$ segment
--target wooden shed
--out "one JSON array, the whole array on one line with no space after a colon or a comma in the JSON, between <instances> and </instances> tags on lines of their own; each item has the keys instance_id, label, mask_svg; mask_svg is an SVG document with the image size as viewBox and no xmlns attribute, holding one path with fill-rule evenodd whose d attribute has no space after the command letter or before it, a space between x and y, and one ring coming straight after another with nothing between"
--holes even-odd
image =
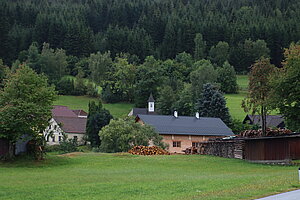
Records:
<instances>
[{"instance_id":1,"label":"wooden shed","mask_svg":"<svg viewBox=\"0 0 300 200\"><path fill-rule=\"evenodd\" d=\"M291 135L272 137L250 138L245 139L245 153L244 151L245 159L254 162L284 162L289 161L295 159L300 159L300 134Z\"/></svg>"}]
</instances>

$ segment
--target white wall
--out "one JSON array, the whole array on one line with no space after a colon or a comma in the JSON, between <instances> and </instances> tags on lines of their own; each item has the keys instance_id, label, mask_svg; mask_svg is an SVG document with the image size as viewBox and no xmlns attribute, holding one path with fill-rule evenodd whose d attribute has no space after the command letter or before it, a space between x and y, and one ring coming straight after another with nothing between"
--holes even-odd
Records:
<instances>
[{"instance_id":1,"label":"white wall","mask_svg":"<svg viewBox=\"0 0 300 200\"><path fill-rule=\"evenodd\" d=\"M63 141L63 137L64 137L63 133L64 133L62 129L61 129L56 121L52 118L49 123L49 126L45 129L43 133L48 145L58 145L60 141L59 140ZM82 144L84 143L83 138L85 134L67 133L65 133L68 139L73 139L75 135L77 138L78 144ZM48 137L48 142L47 140Z\"/></svg>"}]
</instances>

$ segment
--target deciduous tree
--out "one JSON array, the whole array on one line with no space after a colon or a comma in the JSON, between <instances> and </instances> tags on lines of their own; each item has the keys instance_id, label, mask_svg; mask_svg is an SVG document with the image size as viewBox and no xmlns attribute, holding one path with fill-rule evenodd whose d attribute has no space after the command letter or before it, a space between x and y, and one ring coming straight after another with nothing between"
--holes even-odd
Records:
<instances>
[{"instance_id":1,"label":"deciduous tree","mask_svg":"<svg viewBox=\"0 0 300 200\"><path fill-rule=\"evenodd\" d=\"M273 107L279 109L280 113L284 115L288 128L295 131L300 131L300 45L291 44L289 48L285 50L285 60L283 63L283 68L279 70L273 78L271 85L273 90L271 91Z\"/></svg>"},{"instance_id":2,"label":"deciduous tree","mask_svg":"<svg viewBox=\"0 0 300 200\"><path fill-rule=\"evenodd\" d=\"M212 46L209 52L209 57L212 62L219 66L221 66L225 61L229 60L229 52L230 48L228 43L226 42L220 41L216 46Z\"/></svg>"},{"instance_id":3,"label":"deciduous tree","mask_svg":"<svg viewBox=\"0 0 300 200\"><path fill-rule=\"evenodd\" d=\"M0 90L0 138L5 138L9 140L11 145L15 144L22 136L26 134L34 139L38 138L39 134L49 125L49 120L51 117L52 102L54 101L56 94L54 87L49 87L45 76L36 74L32 69L27 66L21 66L15 73L9 74L8 78L4 85L4 88Z\"/></svg>"},{"instance_id":4,"label":"deciduous tree","mask_svg":"<svg viewBox=\"0 0 300 200\"><path fill-rule=\"evenodd\" d=\"M190 81L192 85L192 88L193 96L195 100L199 98L201 93L202 93L203 85L206 83L215 83L217 79L217 73L209 60L200 60L202 61L197 61L194 65L195 70L190 73Z\"/></svg>"},{"instance_id":5,"label":"deciduous tree","mask_svg":"<svg viewBox=\"0 0 300 200\"><path fill-rule=\"evenodd\" d=\"M252 114L258 113L261 117L263 134L266 134L266 117L271 110L270 103L271 88L270 83L271 78L276 69L274 65L271 64L269 59L265 58L262 58L256 62L252 67L249 76L249 87L248 85L249 90L247 98L243 100L242 105L245 112L250 112L251 110Z\"/></svg>"},{"instance_id":6,"label":"deciduous tree","mask_svg":"<svg viewBox=\"0 0 300 200\"><path fill-rule=\"evenodd\" d=\"M223 65L222 67L217 68L217 81L220 85L220 90L225 93L229 93L230 94L239 92L238 91L238 87L236 74L233 66L232 66L226 61Z\"/></svg>"}]
</instances>

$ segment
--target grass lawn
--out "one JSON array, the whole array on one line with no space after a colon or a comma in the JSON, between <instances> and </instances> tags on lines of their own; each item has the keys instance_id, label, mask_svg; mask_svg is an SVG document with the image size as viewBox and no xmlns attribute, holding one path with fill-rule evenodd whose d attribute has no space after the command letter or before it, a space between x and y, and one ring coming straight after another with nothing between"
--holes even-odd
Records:
<instances>
[{"instance_id":1,"label":"grass lawn","mask_svg":"<svg viewBox=\"0 0 300 200\"><path fill-rule=\"evenodd\" d=\"M84 96L71 96L63 95L65 96L60 95L58 99L52 104L55 105L62 105L67 106L71 109L82 109L86 111L88 111L88 103L93 100L97 102L99 100L96 98L92 98ZM112 115L116 118L117 118L125 116L129 113L133 106L132 104L124 103L116 103L112 104L103 104L104 107L109 110Z\"/></svg>"},{"instance_id":2,"label":"grass lawn","mask_svg":"<svg viewBox=\"0 0 300 200\"><path fill-rule=\"evenodd\" d=\"M249 82L248 75L237 75L237 82L239 86L240 91L247 91L248 89L248 84Z\"/></svg>"},{"instance_id":3,"label":"grass lawn","mask_svg":"<svg viewBox=\"0 0 300 200\"><path fill-rule=\"evenodd\" d=\"M236 119L243 120L245 117L247 113L244 112L243 108L241 108L241 104L243 99L246 97L247 93L245 92L241 92L237 94L226 94L224 95L226 99L227 105L227 106L232 117Z\"/></svg>"},{"instance_id":4,"label":"grass lawn","mask_svg":"<svg viewBox=\"0 0 300 200\"><path fill-rule=\"evenodd\" d=\"M25 161L20 160L13 163L0 163L0 199L10 200L19 199L50 199L54 200L69 199L75 200L90 199L103 199L107 200L116 199L150 199L178 200L201 199L251 199L289 190L299 188L298 175L298 168L294 166L272 166L256 164L251 164L241 160L197 155L187 156L183 155L161 156L136 156L125 154L83 153L67 157L51 155L44 162Z\"/></svg>"}]
</instances>

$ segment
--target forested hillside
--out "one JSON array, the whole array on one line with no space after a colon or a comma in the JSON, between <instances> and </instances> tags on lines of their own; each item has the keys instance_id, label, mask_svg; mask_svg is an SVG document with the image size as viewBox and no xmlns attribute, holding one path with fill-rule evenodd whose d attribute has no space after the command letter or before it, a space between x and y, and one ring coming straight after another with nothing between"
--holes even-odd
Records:
<instances>
[{"instance_id":1,"label":"forested hillside","mask_svg":"<svg viewBox=\"0 0 300 200\"><path fill-rule=\"evenodd\" d=\"M17 59L22 60L22 55L18 53L29 48L32 42L37 42L40 48L44 42L49 43L52 49L61 48L66 50L67 55L72 55L78 57L88 56L92 53L99 51L103 53L109 50L113 58L118 53L122 52L137 56L141 64L147 55L153 55L157 59L175 58L177 54L184 51L198 57L207 58L218 63L217 52L225 48L225 55L236 71L246 71L256 58L256 52L264 51L260 55L269 54L272 62L279 67L283 57L283 48L288 46L293 41L297 42L300 38L300 0L294 0L152 0L36 0L0 0L0 56L8 66ZM194 55L199 47L203 49L203 54ZM221 48L216 44L223 40Z\"/></svg>"}]
</instances>

